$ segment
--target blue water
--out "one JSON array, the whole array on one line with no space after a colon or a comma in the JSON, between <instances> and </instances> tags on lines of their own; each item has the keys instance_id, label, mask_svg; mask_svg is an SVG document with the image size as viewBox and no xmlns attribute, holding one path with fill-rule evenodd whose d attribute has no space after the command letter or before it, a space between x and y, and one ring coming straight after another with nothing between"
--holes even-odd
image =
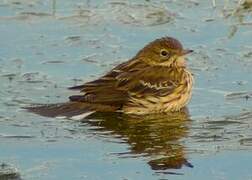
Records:
<instances>
[{"instance_id":1,"label":"blue water","mask_svg":"<svg viewBox=\"0 0 252 180\"><path fill-rule=\"evenodd\" d=\"M211 1L103 1L55 1L5 0L0 2L0 158L0 162L17 169L22 179L137 179L221 179L248 180L252 178L251 168L252 132L251 126L252 114L251 107L252 81L251 70L252 64L251 21L251 11L243 9L236 1L218 2L214 8ZM21 107L34 103L51 103L68 101L68 96L76 92L67 91L67 87L86 82L100 76L117 64L130 58L147 43L157 38L168 35L178 38L185 47L194 49L194 53L188 57L188 64L195 77L193 97L188 107L191 116L181 113L175 116L159 117L147 117L141 120L112 114L104 115L98 114L82 122L41 117L24 111Z\"/></svg>"}]
</instances>

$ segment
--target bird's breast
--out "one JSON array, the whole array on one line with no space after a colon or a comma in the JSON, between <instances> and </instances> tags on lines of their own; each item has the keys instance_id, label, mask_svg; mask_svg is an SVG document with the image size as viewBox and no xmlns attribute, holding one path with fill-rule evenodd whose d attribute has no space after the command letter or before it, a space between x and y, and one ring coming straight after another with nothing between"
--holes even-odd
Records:
<instances>
[{"instance_id":1,"label":"bird's breast","mask_svg":"<svg viewBox=\"0 0 252 180\"><path fill-rule=\"evenodd\" d=\"M183 83L181 85L174 89L174 91L172 94L168 95L162 99L162 101L164 105L162 111L167 112L173 112L178 111L187 105L191 98L192 94L193 81L193 77L190 72L186 71L185 71L183 79Z\"/></svg>"},{"instance_id":2,"label":"bird's breast","mask_svg":"<svg viewBox=\"0 0 252 180\"><path fill-rule=\"evenodd\" d=\"M183 74L182 80L180 84L170 93L165 94L167 95L162 96L154 95L142 96L138 97L134 96L131 97L129 103L123 107L123 111L126 113L131 114L145 114L158 113L173 112L178 111L187 105L191 98L192 92L193 81L193 77L190 72L189 72L185 70Z\"/></svg>"}]
</instances>

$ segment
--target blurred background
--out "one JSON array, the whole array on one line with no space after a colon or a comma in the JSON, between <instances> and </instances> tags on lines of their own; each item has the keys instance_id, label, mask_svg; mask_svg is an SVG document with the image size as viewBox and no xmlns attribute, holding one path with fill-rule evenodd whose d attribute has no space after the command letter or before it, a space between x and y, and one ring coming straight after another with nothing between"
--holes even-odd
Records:
<instances>
[{"instance_id":1,"label":"blurred background","mask_svg":"<svg viewBox=\"0 0 252 180\"><path fill-rule=\"evenodd\" d=\"M251 180L252 151L252 40L252 0L204 0L138 0L96 0L0 0L0 143L0 179L103 179L117 180L144 179L206 179ZM131 58L147 43L162 36L172 36L181 41L185 48L193 49L194 53L188 56L188 66L194 75L195 81L192 100L188 106L188 112L164 115L148 116L143 118L129 117L118 114L95 114L81 121L47 118L28 113L20 108L33 103L51 103L67 101L69 95L74 94L67 87L83 83L100 76L116 65Z\"/></svg>"}]
</instances>

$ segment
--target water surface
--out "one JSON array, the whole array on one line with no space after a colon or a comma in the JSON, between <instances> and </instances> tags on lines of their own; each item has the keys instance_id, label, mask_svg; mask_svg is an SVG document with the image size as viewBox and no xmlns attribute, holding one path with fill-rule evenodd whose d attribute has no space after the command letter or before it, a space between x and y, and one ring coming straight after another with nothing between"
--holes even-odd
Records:
<instances>
[{"instance_id":1,"label":"water surface","mask_svg":"<svg viewBox=\"0 0 252 180\"><path fill-rule=\"evenodd\" d=\"M210 1L177 1L173 0L155 1L94 1L66 0L58 1L2 0L0 4L0 124L0 176L27 179L143 179L209 179L248 180L252 178L251 168L252 164L252 122L252 83L251 69L252 65L251 21L252 22L250 6L244 6L235 1L218 2L214 4ZM191 102L188 107L188 111L163 116L159 115L140 118L116 114L105 114L97 113L81 121L75 121L40 117L22 110L21 107L33 103L52 103L66 101L68 96L74 93L66 88L101 76L115 65L128 59L147 43L157 38L168 35L178 38L187 47L196 51L188 57L188 64L195 77L195 85Z\"/></svg>"}]
</instances>

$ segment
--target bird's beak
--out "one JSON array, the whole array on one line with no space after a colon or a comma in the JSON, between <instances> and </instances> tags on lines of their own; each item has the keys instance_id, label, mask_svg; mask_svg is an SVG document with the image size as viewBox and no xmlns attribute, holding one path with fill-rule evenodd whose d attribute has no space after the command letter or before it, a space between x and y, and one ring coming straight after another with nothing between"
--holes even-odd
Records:
<instances>
[{"instance_id":1,"label":"bird's beak","mask_svg":"<svg viewBox=\"0 0 252 180\"><path fill-rule=\"evenodd\" d=\"M189 49L185 49L181 51L181 54L182 56L193 52L194 51Z\"/></svg>"}]
</instances>

